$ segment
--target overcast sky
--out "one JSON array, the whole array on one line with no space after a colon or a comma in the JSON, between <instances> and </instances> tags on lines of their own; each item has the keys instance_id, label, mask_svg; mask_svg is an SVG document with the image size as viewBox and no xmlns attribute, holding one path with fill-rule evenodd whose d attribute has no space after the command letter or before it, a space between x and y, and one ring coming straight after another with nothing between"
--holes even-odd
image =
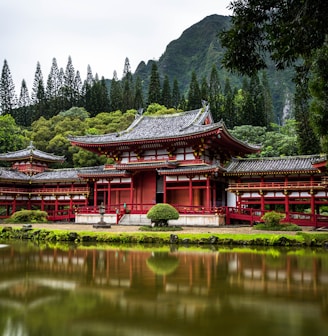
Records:
<instances>
[{"instance_id":1,"label":"overcast sky","mask_svg":"<svg viewBox=\"0 0 328 336\"><path fill-rule=\"evenodd\" d=\"M132 73L141 61L157 60L164 52L167 45L172 41L180 37L183 31L207 16L213 14L228 15L232 14L227 8L231 0L98 0L0 0L0 11L1 15L0 24L0 65L2 70L4 60L6 59L14 81L17 95L19 95L22 79L26 80L29 92L31 93L36 66L39 60L45 83L48 77L53 57L57 60L58 67L66 68L68 57L71 56L74 68L80 72L83 81L86 77L87 66L90 65L93 73L111 79L115 69L120 79L122 75L125 58L129 57Z\"/></svg>"}]
</instances>

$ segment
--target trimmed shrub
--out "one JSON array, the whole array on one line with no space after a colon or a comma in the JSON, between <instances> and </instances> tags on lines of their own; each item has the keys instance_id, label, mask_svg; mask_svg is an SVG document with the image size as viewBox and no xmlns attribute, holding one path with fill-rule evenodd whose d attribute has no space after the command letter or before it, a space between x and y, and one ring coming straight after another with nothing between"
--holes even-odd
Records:
<instances>
[{"instance_id":1,"label":"trimmed shrub","mask_svg":"<svg viewBox=\"0 0 328 336\"><path fill-rule=\"evenodd\" d=\"M170 204L164 203L159 203L155 205L148 211L147 216L147 218L151 220L153 226L167 226L168 224L168 220L177 219L179 218L179 214L177 210L172 206Z\"/></svg>"},{"instance_id":2,"label":"trimmed shrub","mask_svg":"<svg viewBox=\"0 0 328 336\"><path fill-rule=\"evenodd\" d=\"M270 227L275 227L280 225L281 220L285 218L285 215L280 213L275 212L275 211L265 213L261 218L264 222L265 226Z\"/></svg>"},{"instance_id":3,"label":"trimmed shrub","mask_svg":"<svg viewBox=\"0 0 328 336\"><path fill-rule=\"evenodd\" d=\"M47 222L47 216L48 216L47 212L39 210L19 210L21 211L17 211L11 215L12 216L8 218L4 221L7 223L42 223Z\"/></svg>"}]
</instances>

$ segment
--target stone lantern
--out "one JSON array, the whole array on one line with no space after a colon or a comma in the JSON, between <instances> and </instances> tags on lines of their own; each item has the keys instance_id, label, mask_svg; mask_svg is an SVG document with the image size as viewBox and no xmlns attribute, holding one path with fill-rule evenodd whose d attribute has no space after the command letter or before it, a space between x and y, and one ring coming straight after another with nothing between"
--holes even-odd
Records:
<instances>
[{"instance_id":1,"label":"stone lantern","mask_svg":"<svg viewBox=\"0 0 328 336\"><path fill-rule=\"evenodd\" d=\"M101 203L101 205L99 207L100 221L97 223L93 225L93 227L100 228L110 228L111 226L110 224L105 222L104 219L104 215L106 211L105 212L105 207L103 203Z\"/></svg>"}]
</instances>

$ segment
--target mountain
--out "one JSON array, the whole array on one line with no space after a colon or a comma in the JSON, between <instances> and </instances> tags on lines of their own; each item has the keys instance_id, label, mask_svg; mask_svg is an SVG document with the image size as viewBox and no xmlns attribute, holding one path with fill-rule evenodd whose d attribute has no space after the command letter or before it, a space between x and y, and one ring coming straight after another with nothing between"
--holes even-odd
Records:
<instances>
[{"instance_id":1,"label":"mountain","mask_svg":"<svg viewBox=\"0 0 328 336\"><path fill-rule=\"evenodd\" d=\"M213 65L217 66L222 87L227 77L230 79L230 83L232 87L241 88L242 77L232 74L222 67L221 62L223 56L224 50L221 45L218 36L220 31L228 29L231 23L229 16L211 15L205 18L184 31L179 38L169 43L164 52L157 62L158 69L161 79L167 74L172 84L175 78L178 80L181 93L186 95L188 91L192 72L195 71L200 85L203 76L208 79ZM275 70L274 64L269 63L267 75L273 99L274 111L278 121L282 116L287 99L293 91L293 84L291 79L293 74L291 69L280 71ZM146 95L151 71L153 59L147 62L140 62L133 76L139 76L143 83Z\"/></svg>"}]
</instances>

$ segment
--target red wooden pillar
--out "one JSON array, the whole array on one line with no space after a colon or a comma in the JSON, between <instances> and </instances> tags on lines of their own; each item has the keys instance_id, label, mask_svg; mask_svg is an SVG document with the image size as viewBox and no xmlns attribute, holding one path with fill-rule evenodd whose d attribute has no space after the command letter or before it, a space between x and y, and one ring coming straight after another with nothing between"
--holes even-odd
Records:
<instances>
[{"instance_id":1,"label":"red wooden pillar","mask_svg":"<svg viewBox=\"0 0 328 336\"><path fill-rule=\"evenodd\" d=\"M90 183L87 179L87 191L85 195L84 193L85 200L84 202L85 206L88 206L88 201L90 190Z\"/></svg>"},{"instance_id":2,"label":"red wooden pillar","mask_svg":"<svg viewBox=\"0 0 328 336\"><path fill-rule=\"evenodd\" d=\"M264 196L265 194L261 188L259 192L260 198L260 205L261 211L264 211L265 209L265 198ZM265 177L261 176L260 183L260 187L263 187L264 185L264 178Z\"/></svg>"},{"instance_id":3,"label":"red wooden pillar","mask_svg":"<svg viewBox=\"0 0 328 336\"><path fill-rule=\"evenodd\" d=\"M133 194L134 184L133 178L131 175L130 190L130 201L129 199L130 205L131 210L133 207L133 202L134 192Z\"/></svg>"},{"instance_id":4,"label":"red wooden pillar","mask_svg":"<svg viewBox=\"0 0 328 336\"><path fill-rule=\"evenodd\" d=\"M314 216L316 212L315 209L316 211L315 206L315 194L313 190L310 190L311 198L311 212Z\"/></svg>"},{"instance_id":5,"label":"red wooden pillar","mask_svg":"<svg viewBox=\"0 0 328 336\"><path fill-rule=\"evenodd\" d=\"M311 188L310 192L309 192L311 196L311 214L314 215L316 214L315 201L315 193L313 189ZM314 178L312 175L310 178L311 186L315 185L314 184Z\"/></svg>"},{"instance_id":6,"label":"red wooden pillar","mask_svg":"<svg viewBox=\"0 0 328 336\"><path fill-rule=\"evenodd\" d=\"M212 193L211 206L215 207L217 206L216 202L217 196L217 183L213 183L212 187L211 190L212 188ZM226 203L226 200L225 201Z\"/></svg>"},{"instance_id":7,"label":"red wooden pillar","mask_svg":"<svg viewBox=\"0 0 328 336\"><path fill-rule=\"evenodd\" d=\"M285 215L286 213L285 221L289 221L290 217L289 201L289 194L288 190L286 190L284 191L285 199Z\"/></svg>"},{"instance_id":8,"label":"red wooden pillar","mask_svg":"<svg viewBox=\"0 0 328 336\"><path fill-rule=\"evenodd\" d=\"M17 203L16 198L18 196L15 196L13 202L12 209L12 213L16 212L16 207Z\"/></svg>"},{"instance_id":9,"label":"red wooden pillar","mask_svg":"<svg viewBox=\"0 0 328 336\"><path fill-rule=\"evenodd\" d=\"M260 204L261 208L261 211L264 211L265 209L265 196L263 191L261 189L259 193L260 194L260 198L261 206Z\"/></svg>"},{"instance_id":10,"label":"red wooden pillar","mask_svg":"<svg viewBox=\"0 0 328 336\"><path fill-rule=\"evenodd\" d=\"M193 199L192 194L193 196L192 191L192 178L190 175L189 180L189 206L192 206Z\"/></svg>"},{"instance_id":11,"label":"red wooden pillar","mask_svg":"<svg viewBox=\"0 0 328 336\"><path fill-rule=\"evenodd\" d=\"M58 197L56 194L55 199L55 211L57 215L58 207Z\"/></svg>"},{"instance_id":12,"label":"red wooden pillar","mask_svg":"<svg viewBox=\"0 0 328 336\"><path fill-rule=\"evenodd\" d=\"M70 211L72 211L73 207L73 195L69 195L70 199L70 203L69 208L70 206Z\"/></svg>"},{"instance_id":13,"label":"red wooden pillar","mask_svg":"<svg viewBox=\"0 0 328 336\"><path fill-rule=\"evenodd\" d=\"M206 183L206 207L209 211L211 206L210 201L210 178L211 177L207 176Z\"/></svg>"},{"instance_id":14,"label":"red wooden pillar","mask_svg":"<svg viewBox=\"0 0 328 336\"><path fill-rule=\"evenodd\" d=\"M163 202L166 203L167 203L167 197L166 182L166 175L164 175L163 178Z\"/></svg>"},{"instance_id":15,"label":"red wooden pillar","mask_svg":"<svg viewBox=\"0 0 328 336\"><path fill-rule=\"evenodd\" d=\"M108 179L107 194L107 206L109 211L110 211L111 203L111 179Z\"/></svg>"},{"instance_id":16,"label":"red wooden pillar","mask_svg":"<svg viewBox=\"0 0 328 336\"><path fill-rule=\"evenodd\" d=\"M237 191L236 196L237 194L237 205L238 211L240 214L241 210L241 196L240 192Z\"/></svg>"},{"instance_id":17,"label":"red wooden pillar","mask_svg":"<svg viewBox=\"0 0 328 336\"><path fill-rule=\"evenodd\" d=\"M44 197L45 196L41 195L41 210L44 211Z\"/></svg>"},{"instance_id":18,"label":"red wooden pillar","mask_svg":"<svg viewBox=\"0 0 328 336\"><path fill-rule=\"evenodd\" d=\"M97 197L98 191L97 180L94 180L94 205L96 208L97 204Z\"/></svg>"}]
</instances>

